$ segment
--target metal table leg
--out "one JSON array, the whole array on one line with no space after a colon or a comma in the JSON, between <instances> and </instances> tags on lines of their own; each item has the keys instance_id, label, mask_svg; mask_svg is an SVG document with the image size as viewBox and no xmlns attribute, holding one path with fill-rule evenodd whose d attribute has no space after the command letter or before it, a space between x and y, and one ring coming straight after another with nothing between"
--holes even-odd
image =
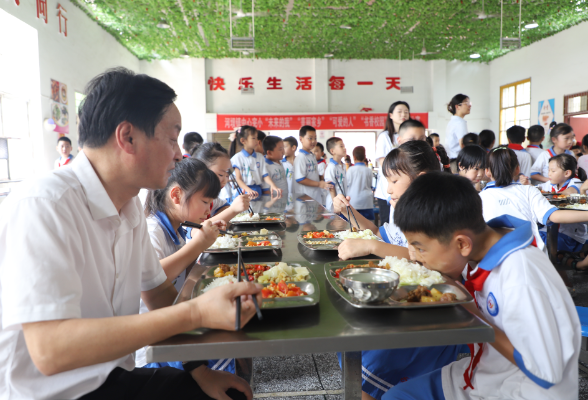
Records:
<instances>
[{"instance_id":1,"label":"metal table leg","mask_svg":"<svg viewBox=\"0 0 588 400\"><path fill-rule=\"evenodd\" d=\"M360 400L362 396L362 390L361 386L362 382L361 357L361 352L343 352L343 385L344 393L343 400Z\"/></svg>"}]
</instances>

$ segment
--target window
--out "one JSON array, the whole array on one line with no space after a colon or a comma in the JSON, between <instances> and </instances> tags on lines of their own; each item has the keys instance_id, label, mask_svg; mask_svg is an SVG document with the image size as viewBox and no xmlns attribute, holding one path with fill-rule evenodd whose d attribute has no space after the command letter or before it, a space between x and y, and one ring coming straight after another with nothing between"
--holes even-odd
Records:
<instances>
[{"instance_id":1,"label":"window","mask_svg":"<svg viewBox=\"0 0 588 400\"><path fill-rule=\"evenodd\" d=\"M530 79L528 79L500 87L500 123L499 144L505 144L509 143L506 137L506 130L514 125L519 125L529 129L531 120L530 109L531 96L530 91Z\"/></svg>"},{"instance_id":2,"label":"window","mask_svg":"<svg viewBox=\"0 0 588 400\"><path fill-rule=\"evenodd\" d=\"M334 133L334 136L342 139L345 145L347 153L351 158L353 164L353 149L358 146L362 146L365 148L366 158L375 163L375 152L377 131L365 131L353 132L347 131L343 132L339 131Z\"/></svg>"}]
</instances>

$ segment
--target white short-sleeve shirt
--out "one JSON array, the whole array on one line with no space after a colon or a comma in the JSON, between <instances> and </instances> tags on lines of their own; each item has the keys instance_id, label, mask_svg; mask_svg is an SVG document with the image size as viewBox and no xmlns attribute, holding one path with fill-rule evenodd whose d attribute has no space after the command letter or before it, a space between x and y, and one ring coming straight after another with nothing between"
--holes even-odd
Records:
<instances>
[{"instance_id":1,"label":"white short-sleeve shirt","mask_svg":"<svg viewBox=\"0 0 588 400\"><path fill-rule=\"evenodd\" d=\"M347 191L348 196L350 196L350 203L356 210L373 209L374 205L373 198L372 186L373 172L363 163L359 162L349 168L346 177L348 190Z\"/></svg>"},{"instance_id":2,"label":"white short-sleeve shirt","mask_svg":"<svg viewBox=\"0 0 588 400\"><path fill-rule=\"evenodd\" d=\"M394 147L394 145L390 139L388 131L382 131L377 138L376 147L375 159L385 158L388 154ZM387 200L389 196L387 192L387 181L382 172L382 165L379 166L378 178L375 191L375 197L383 200Z\"/></svg>"},{"instance_id":3,"label":"white short-sleeve shirt","mask_svg":"<svg viewBox=\"0 0 588 400\"><path fill-rule=\"evenodd\" d=\"M539 234L537 223L546 225L551 214L558 209L551 205L538 189L532 186L514 183L505 187L496 187L494 182L490 182L480 193L483 205L483 214L485 221L489 221L495 218L506 214L526 221L530 221L532 226L538 248L544 250L544 244Z\"/></svg>"},{"instance_id":4,"label":"white short-sleeve shirt","mask_svg":"<svg viewBox=\"0 0 588 400\"><path fill-rule=\"evenodd\" d=\"M450 120L447 126L446 131L446 146L449 158L452 159L457 158L458 153L461 149L459 141L468 133L467 122L462 118L456 115L453 115Z\"/></svg>"},{"instance_id":5,"label":"white short-sleeve shirt","mask_svg":"<svg viewBox=\"0 0 588 400\"><path fill-rule=\"evenodd\" d=\"M555 152L553 147L544 151L538 156L531 169L531 176L534 175L539 174L547 178L548 178L549 164L549 160L557 155ZM569 149L564 152L569 155L574 156L574 155Z\"/></svg>"},{"instance_id":6,"label":"white short-sleeve shirt","mask_svg":"<svg viewBox=\"0 0 588 400\"><path fill-rule=\"evenodd\" d=\"M292 164L284 157L282 160L282 165L284 168L288 185L288 193L292 193L293 170L293 164Z\"/></svg>"},{"instance_id":7,"label":"white short-sleeve shirt","mask_svg":"<svg viewBox=\"0 0 588 400\"><path fill-rule=\"evenodd\" d=\"M282 196L286 198L289 191L289 187L285 169L280 162L274 162L264 157L264 161L266 165L266 170L269 176L272 180L276 186L282 190ZM261 189L269 191L270 186L264 182Z\"/></svg>"},{"instance_id":8,"label":"white short-sleeve shirt","mask_svg":"<svg viewBox=\"0 0 588 400\"><path fill-rule=\"evenodd\" d=\"M530 155L532 159L532 164L534 164L536 160L541 153L543 153L544 150L537 145L528 145L526 148L526 150Z\"/></svg>"},{"instance_id":9,"label":"white short-sleeve shirt","mask_svg":"<svg viewBox=\"0 0 588 400\"><path fill-rule=\"evenodd\" d=\"M319 174L319 176L324 176L327 165L327 161L324 159L319 162L317 162L317 166Z\"/></svg>"},{"instance_id":10,"label":"white short-sleeve shirt","mask_svg":"<svg viewBox=\"0 0 588 400\"><path fill-rule=\"evenodd\" d=\"M531 172L531 168L533 164L532 157L525 149L521 150L516 149L512 149L515 153L519 163L520 168L520 172L526 177L530 177Z\"/></svg>"},{"instance_id":11,"label":"white short-sleeve shirt","mask_svg":"<svg viewBox=\"0 0 588 400\"><path fill-rule=\"evenodd\" d=\"M338 163L332 158L328 160L328 164L325 170L324 180L328 183L332 183L334 185L337 195L340 194L349 195L348 190L346 179L346 169L344 164ZM326 203L325 208L332 210L333 202L329 193L326 197ZM343 189L344 193L340 190Z\"/></svg>"},{"instance_id":12,"label":"white short-sleeve shirt","mask_svg":"<svg viewBox=\"0 0 588 400\"><path fill-rule=\"evenodd\" d=\"M212 205L211 203L210 215L211 217L216 215L219 209L220 209L228 205L228 202L224 199L220 197L218 197L214 199Z\"/></svg>"},{"instance_id":13,"label":"white short-sleeve shirt","mask_svg":"<svg viewBox=\"0 0 588 400\"><path fill-rule=\"evenodd\" d=\"M138 314L141 291L151 290L167 280L151 244L139 199L135 197L123 206L119 214L87 157L81 152L73 162L38 179L25 182L13 192L0 206L0 315L2 322L0 335L0 382L0 398L77 398L98 388L116 366L131 371L135 365L133 354L128 354L118 359L45 377L35 366L28 352L21 327L23 323L76 318L103 318Z\"/></svg>"},{"instance_id":14,"label":"white short-sleeve shirt","mask_svg":"<svg viewBox=\"0 0 588 400\"><path fill-rule=\"evenodd\" d=\"M240 171L243 182L247 185L262 185L264 177L268 176L266 169L266 165L262 154L254 151L251 155L244 149L243 149L231 158L232 167Z\"/></svg>"},{"instance_id":15,"label":"white short-sleeve shirt","mask_svg":"<svg viewBox=\"0 0 588 400\"><path fill-rule=\"evenodd\" d=\"M526 229L517 228L505 236L491 248L479 265L491 265L493 268L484 283L482 290L475 292L478 308L489 322L505 333L515 349L514 356L517 365L513 364L487 343L483 344L483 352L472 378L473 389L464 390L464 373L470 362L470 358L460 360L444 367L442 371L442 382L445 398L459 400L482 399L513 399L530 400L541 399L574 400L578 398L578 362L581 340L581 327L575 306L562 280L546 255L534 246L528 246L534 237L528 224ZM475 352L480 348L475 344Z\"/></svg>"},{"instance_id":16,"label":"white short-sleeve shirt","mask_svg":"<svg viewBox=\"0 0 588 400\"><path fill-rule=\"evenodd\" d=\"M385 242L391 244L403 247L408 248L407 240L405 236L401 230L394 224L394 208L390 207L389 222L383 224L379 229L380 235Z\"/></svg>"},{"instance_id":17,"label":"white short-sleeve shirt","mask_svg":"<svg viewBox=\"0 0 588 400\"><path fill-rule=\"evenodd\" d=\"M308 152L301 148L298 155L295 159L293 168L294 172L293 193L296 195L305 194L322 204L322 194L323 190L317 187L306 186L298 183L306 178L318 182L320 179L315 155Z\"/></svg>"}]
</instances>

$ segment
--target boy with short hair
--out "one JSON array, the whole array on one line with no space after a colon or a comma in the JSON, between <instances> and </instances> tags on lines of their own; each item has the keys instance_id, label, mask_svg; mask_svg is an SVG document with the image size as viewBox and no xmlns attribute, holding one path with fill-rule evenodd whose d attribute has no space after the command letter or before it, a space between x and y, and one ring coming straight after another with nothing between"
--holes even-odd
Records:
<instances>
[{"instance_id":1,"label":"boy with short hair","mask_svg":"<svg viewBox=\"0 0 588 400\"><path fill-rule=\"evenodd\" d=\"M317 143L313 150L313 154L315 155L317 162L318 169L319 175L321 179L324 179L324 176L327 164L326 162L324 148L323 144L319 142L317 142Z\"/></svg>"},{"instance_id":2,"label":"boy with short hair","mask_svg":"<svg viewBox=\"0 0 588 400\"><path fill-rule=\"evenodd\" d=\"M264 154L264 158L266 165L266 171L276 186L282 190L282 198L287 199L289 191L288 190L288 184L285 170L281 162L284 156L284 142L280 137L274 136L266 136L262 143ZM263 194L273 195L269 190L270 188L268 184L264 182L262 185Z\"/></svg>"},{"instance_id":3,"label":"boy with short hair","mask_svg":"<svg viewBox=\"0 0 588 400\"><path fill-rule=\"evenodd\" d=\"M432 141L433 147L437 147L440 143L440 138L438 134L436 133L432 133L428 136L430 137Z\"/></svg>"},{"instance_id":4,"label":"boy with short hair","mask_svg":"<svg viewBox=\"0 0 588 400\"><path fill-rule=\"evenodd\" d=\"M183 158L190 158L192 153L196 147L204 143L202 136L196 132L189 132L184 135L182 147L184 150Z\"/></svg>"},{"instance_id":5,"label":"boy with short hair","mask_svg":"<svg viewBox=\"0 0 588 400\"><path fill-rule=\"evenodd\" d=\"M264 154L263 142L264 140L267 136L263 131L258 130L257 133L258 144L255 148L255 151L259 153Z\"/></svg>"},{"instance_id":6,"label":"boy with short hair","mask_svg":"<svg viewBox=\"0 0 588 400\"><path fill-rule=\"evenodd\" d=\"M346 156L346 148L341 138L337 137L332 137L327 140L327 151L332 157L329 161L325 171L324 180L333 186L329 191L329 194L326 198L326 208L332 210L333 202L331 200L339 194L346 196L348 192L347 187L347 183L345 178L346 174L346 169L341 160Z\"/></svg>"},{"instance_id":7,"label":"boy with short hair","mask_svg":"<svg viewBox=\"0 0 588 400\"><path fill-rule=\"evenodd\" d=\"M533 245L534 237L530 222L506 215L484 222L481 199L467 179L449 174L431 172L417 178L398 201L393 222L403 231L409 244L413 246L416 259L429 269L438 271L456 280L462 280L463 265L467 265L465 286L477 302L467 307L469 311L487 322L494 330L495 342L470 345L472 357L462 359L430 373L394 386L383 396L383 400L402 399L450 399L463 400L487 398L514 399L555 399L562 400L578 398L578 362L581 340L581 329L576 308L563 282L544 253Z\"/></svg>"},{"instance_id":8,"label":"boy with short hair","mask_svg":"<svg viewBox=\"0 0 588 400\"><path fill-rule=\"evenodd\" d=\"M75 158L71 154L72 148L72 144L70 138L63 136L58 138L57 144L56 148L60 156L54 163L54 169L67 165Z\"/></svg>"},{"instance_id":9,"label":"boy with short hair","mask_svg":"<svg viewBox=\"0 0 588 400\"><path fill-rule=\"evenodd\" d=\"M348 190L347 191L350 197L350 204L363 216L372 222L375 218L373 210L374 206L374 199L372 185L373 174L369 167L366 166L366 160L365 147L361 146L356 146L352 152L355 164L348 169L346 177Z\"/></svg>"},{"instance_id":10,"label":"boy with short hair","mask_svg":"<svg viewBox=\"0 0 588 400\"><path fill-rule=\"evenodd\" d=\"M545 138L545 130L543 126L539 125L534 125L527 129L527 139L529 143L525 150L530 154L533 162L534 163L538 157L543 151L541 144Z\"/></svg>"},{"instance_id":11,"label":"boy with short hair","mask_svg":"<svg viewBox=\"0 0 588 400\"><path fill-rule=\"evenodd\" d=\"M331 189L332 185L320 180L316 159L312 151L316 145L316 128L307 125L301 127L299 133L299 137L302 147L294 161L294 173L293 192L296 194L306 194L321 204L322 190L326 190Z\"/></svg>"},{"instance_id":12,"label":"boy with short hair","mask_svg":"<svg viewBox=\"0 0 588 400\"><path fill-rule=\"evenodd\" d=\"M295 153L298 147L298 141L293 136L289 136L283 140L284 146L284 157L282 160L282 164L285 170L287 182L288 182L288 189L289 193L292 193L293 170L293 166L295 158Z\"/></svg>"},{"instance_id":13,"label":"boy with short hair","mask_svg":"<svg viewBox=\"0 0 588 400\"><path fill-rule=\"evenodd\" d=\"M514 125L507 129L506 133L509 144L508 143L508 148L514 151L517 156L520 168L520 173L526 177L530 177L531 172L531 168L533 164L532 158L530 154L522 147L522 144L525 140L525 127Z\"/></svg>"},{"instance_id":14,"label":"boy with short hair","mask_svg":"<svg viewBox=\"0 0 588 400\"><path fill-rule=\"evenodd\" d=\"M426 141L426 129L424 125L420 121L411 119L403 122L400 126L398 132L398 136L397 141L399 146L403 143L412 140L419 140Z\"/></svg>"},{"instance_id":15,"label":"boy with short hair","mask_svg":"<svg viewBox=\"0 0 588 400\"><path fill-rule=\"evenodd\" d=\"M572 146L575 138L573 130L571 126L565 123L561 123L554 126L550 133L550 139L553 145L552 147L544 151L538 156L531 169L531 178L541 182L548 182L549 180L548 174L549 166L549 160L555 156L563 153L575 156L570 150Z\"/></svg>"}]
</instances>

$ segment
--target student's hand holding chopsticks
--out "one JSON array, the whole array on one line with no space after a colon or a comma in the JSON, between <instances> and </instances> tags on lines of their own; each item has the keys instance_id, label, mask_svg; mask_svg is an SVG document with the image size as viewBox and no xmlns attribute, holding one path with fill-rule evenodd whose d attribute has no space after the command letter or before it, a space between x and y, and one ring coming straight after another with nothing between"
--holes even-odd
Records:
<instances>
[{"instance_id":1,"label":"student's hand holding chopsticks","mask_svg":"<svg viewBox=\"0 0 588 400\"><path fill-rule=\"evenodd\" d=\"M230 207L234 211L239 213L248 210L250 206L250 196L246 194L244 194L236 197Z\"/></svg>"},{"instance_id":2,"label":"student's hand holding chopsticks","mask_svg":"<svg viewBox=\"0 0 588 400\"><path fill-rule=\"evenodd\" d=\"M214 243L219 234L219 223L225 221L217 221L213 224L210 220L206 220L201 224L203 228L199 229L193 228L191 232L192 241L203 244L208 248ZM226 230L226 223L224 228Z\"/></svg>"},{"instance_id":3,"label":"student's hand holding chopsticks","mask_svg":"<svg viewBox=\"0 0 588 400\"><path fill-rule=\"evenodd\" d=\"M334 198L333 199L333 208L335 213L339 214L345 211L348 206L350 206L350 197L346 197L341 194L339 194Z\"/></svg>"},{"instance_id":4,"label":"student's hand holding chopsticks","mask_svg":"<svg viewBox=\"0 0 588 400\"><path fill-rule=\"evenodd\" d=\"M241 296L241 327L245 326L248 321L257 313L251 296L256 296L258 304L262 304L262 298L261 293L262 285L246 282L241 282L220 286L210 290L195 298L179 305L185 304L190 307L189 315L191 319L194 329L202 327L215 329L234 330L236 318L236 298Z\"/></svg>"}]
</instances>

